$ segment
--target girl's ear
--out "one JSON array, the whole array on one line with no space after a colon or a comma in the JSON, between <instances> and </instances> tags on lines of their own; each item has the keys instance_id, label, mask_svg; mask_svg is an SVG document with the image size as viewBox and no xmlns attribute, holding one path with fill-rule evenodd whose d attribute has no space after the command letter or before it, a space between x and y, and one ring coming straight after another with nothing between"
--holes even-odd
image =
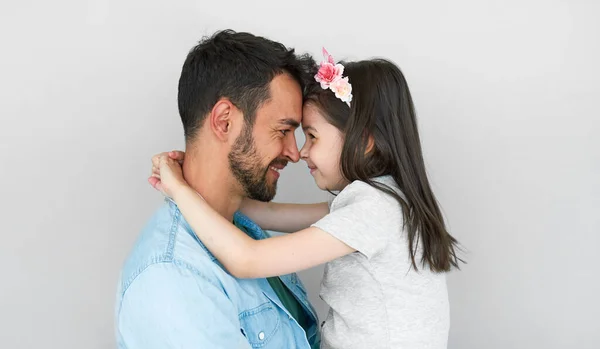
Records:
<instances>
[{"instance_id":1,"label":"girl's ear","mask_svg":"<svg viewBox=\"0 0 600 349\"><path fill-rule=\"evenodd\" d=\"M368 135L368 141L367 146L365 151L365 155L369 154L373 149L374 147L374 139L372 135Z\"/></svg>"}]
</instances>

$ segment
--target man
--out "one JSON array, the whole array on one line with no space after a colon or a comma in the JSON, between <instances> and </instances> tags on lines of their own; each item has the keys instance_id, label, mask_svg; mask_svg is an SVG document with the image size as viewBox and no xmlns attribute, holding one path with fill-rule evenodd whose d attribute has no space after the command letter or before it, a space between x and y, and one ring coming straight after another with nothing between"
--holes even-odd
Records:
<instances>
[{"instance_id":1,"label":"man","mask_svg":"<svg viewBox=\"0 0 600 349\"><path fill-rule=\"evenodd\" d=\"M294 132L301 120L304 82L308 71L314 67L314 61L308 57L299 57L281 44L251 34L222 31L202 41L191 50L184 64L179 83L178 105L186 140L186 154L183 167L184 178L217 211L255 239L267 238L265 233L252 221L237 211L244 197L268 202L274 198L279 171L290 161L297 162L299 158ZM167 200L147 224L123 268L116 304L117 341L120 348L134 349L165 348L318 348L320 342L315 313L297 276L293 274L279 278L242 280L230 276L196 236L172 201Z\"/></svg>"}]
</instances>

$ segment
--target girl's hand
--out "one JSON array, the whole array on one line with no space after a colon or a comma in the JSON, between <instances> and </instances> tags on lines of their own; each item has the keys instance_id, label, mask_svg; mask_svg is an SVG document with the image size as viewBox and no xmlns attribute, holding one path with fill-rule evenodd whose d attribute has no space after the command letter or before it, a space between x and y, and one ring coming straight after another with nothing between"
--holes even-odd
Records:
<instances>
[{"instance_id":1,"label":"girl's hand","mask_svg":"<svg viewBox=\"0 0 600 349\"><path fill-rule=\"evenodd\" d=\"M182 164L185 156L185 152L179 151L173 151L169 152L165 152L157 154L152 157L152 171L150 179L149 177L149 181L154 177L160 179L159 166L159 160L161 156L167 156L173 159L173 160L177 160L180 164Z\"/></svg>"},{"instance_id":2,"label":"girl's hand","mask_svg":"<svg viewBox=\"0 0 600 349\"><path fill-rule=\"evenodd\" d=\"M152 158L152 174L148 181L154 188L160 191L165 195L172 198L179 189L188 185L183 176L181 164L183 160L185 153L177 151L167 153L163 153L156 155Z\"/></svg>"}]
</instances>

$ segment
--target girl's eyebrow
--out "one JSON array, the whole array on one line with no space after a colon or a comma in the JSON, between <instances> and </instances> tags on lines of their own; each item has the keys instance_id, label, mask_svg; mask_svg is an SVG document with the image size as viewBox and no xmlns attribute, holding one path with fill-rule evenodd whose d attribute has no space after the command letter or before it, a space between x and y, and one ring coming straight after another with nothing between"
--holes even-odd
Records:
<instances>
[{"instance_id":1,"label":"girl's eyebrow","mask_svg":"<svg viewBox=\"0 0 600 349\"><path fill-rule=\"evenodd\" d=\"M302 127L303 131L305 131L312 130L316 132L316 129L314 127L310 126L304 126Z\"/></svg>"}]
</instances>

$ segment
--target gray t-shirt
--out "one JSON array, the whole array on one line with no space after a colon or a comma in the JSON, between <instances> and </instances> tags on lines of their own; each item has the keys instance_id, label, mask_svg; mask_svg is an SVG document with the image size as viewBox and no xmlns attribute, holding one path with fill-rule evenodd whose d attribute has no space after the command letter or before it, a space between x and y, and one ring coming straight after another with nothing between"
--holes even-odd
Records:
<instances>
[{"instance_id":1,"label":"gray t-shirt","mask_svg":"<svg viewBox=\"0 0 600 349\"><path fill-rule=\"evenodd\" d=\"M321 289L320 296L330 307L329 313L322 327L322 349L351 349L380 349L446 348L449 329L449 307L445 275L433 273L427 268L420 268L417 273L411 266L407 236L402 226L403 220L400 204L391 196L361 181L355 181L342 190L332 202L329 214L313 225L330 234L356 250L356 252L327 263ZM399 191L392 178L386 176L374 179ZM421 253L420 248L416 255L419 262Z\"/></svg>"}]
</instances>

